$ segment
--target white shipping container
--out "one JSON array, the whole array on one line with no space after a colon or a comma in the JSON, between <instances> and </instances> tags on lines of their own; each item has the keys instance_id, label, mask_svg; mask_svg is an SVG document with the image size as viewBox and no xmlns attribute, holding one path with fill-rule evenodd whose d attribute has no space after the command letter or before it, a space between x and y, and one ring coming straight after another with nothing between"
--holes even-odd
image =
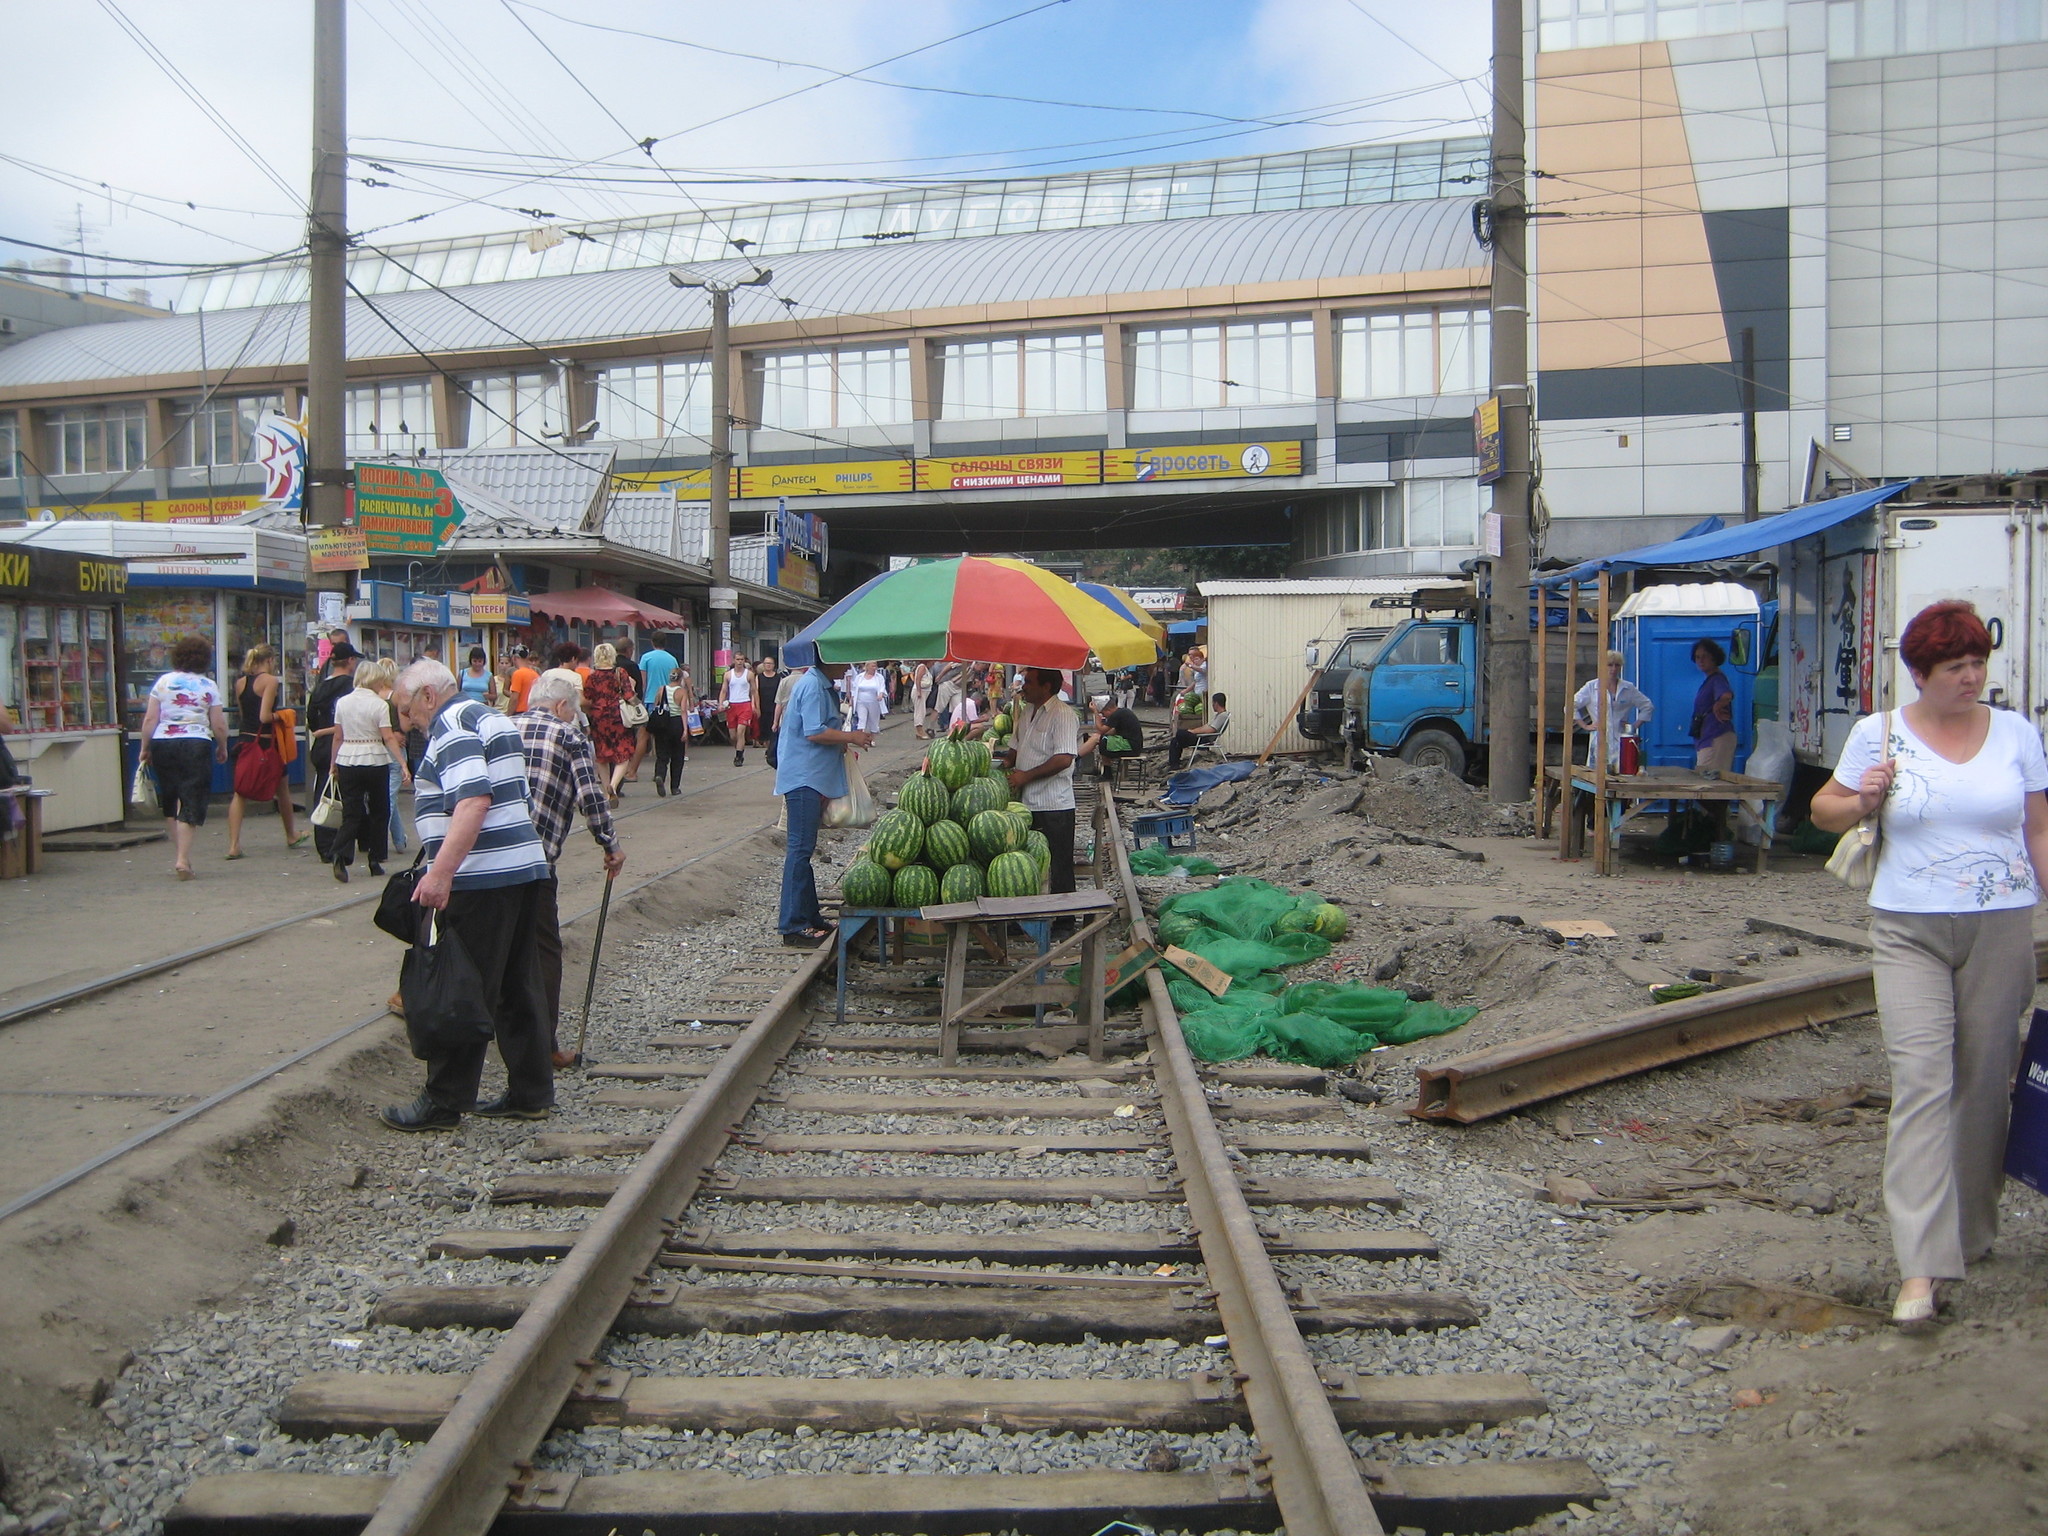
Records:
<instances>
[{"instance_id":1,"label":"white shipping container","mask_svg":"<svg viewBox=\"0 0 2048 1536\"><path fill-rule=\"evenodd\" d=\"M1303 738L1295 728L1295 713L1303 688L1312 675L1305 663L1306 647L1319 644L1327 662L1332 644L1351 628L1384 627L1406 614L1404 608L1373 607L1375 599L1406 598L1419 586L1416 577L1245 581L1221 580L1201 583L1198 590L1208 603L1209 690L1225 694L1232 720L1222 752L1257 754L1281 729L1275 752L1289 753L1325 750L1324 745Z\"/></svg>"}]
</instances>

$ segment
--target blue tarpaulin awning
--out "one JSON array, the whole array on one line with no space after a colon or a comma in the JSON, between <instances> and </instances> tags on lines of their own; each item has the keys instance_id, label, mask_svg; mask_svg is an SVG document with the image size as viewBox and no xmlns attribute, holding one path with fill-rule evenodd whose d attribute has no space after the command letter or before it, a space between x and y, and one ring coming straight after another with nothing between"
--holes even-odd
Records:
<instances>
[{"instance_id":1,"label":"blue tarpaulin awning","mask_svg":"<svg viewBox=\"0 0 2048 1536\"><path fill-rule=\"evenodd\" d=\"M1208 625L1207 616L1189 621L1177 621L1167 625L1167 633L1171 636L1192 636Z\"/></svg>"},{"instance_id":2,"label":"blue tarpaulin awning","mask_svg":"<svg viewBox=\"0 0 2048 1536\"><path fill-rule=\"evenodd\" d=\"M1753 554L1818 533L1861 514L1905 489L1910 482L1897 482L1885 486L1811 503L1763 519L1596 558L1560 572L1547 573L1537 578L1540 585L1553 588L1571 581L1591 581L1599 572L1665 565L1696 565Z\"/></svg>"}]
</instances>

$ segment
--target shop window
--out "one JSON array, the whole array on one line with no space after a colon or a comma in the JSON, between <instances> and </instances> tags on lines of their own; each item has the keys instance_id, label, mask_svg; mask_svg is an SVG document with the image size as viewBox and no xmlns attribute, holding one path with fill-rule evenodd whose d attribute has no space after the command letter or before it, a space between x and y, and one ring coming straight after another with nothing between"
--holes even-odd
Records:
<instances>
[{"instance_id":1,"label":"shop window","mask_svg":"<svg viewBox=\"0 0 2048 1536\"><path fill-rule=\"evenodd\" d=\"M0 629L0 641L11 657L0 670L19 665L11 701L25 730L38 731L102 729L118 725L113 706L113 610L31 602L0 606L12 638Z\"/></svg>"},{"instance_id":2,"label":"shop window","mask_svg":"<svg viewBox=\"0 0 2048 1536\"><path fill-rule=\"evenodd\" d=\"M345 429L347 449L353 454L402 454L439 445L430 381L420 379L359 386L348 390L345 399Z\"/></svg>"},{"instance_id":3,"label":"shop window","mask_svg":"<svg viewBox=\"0 0 2048 1536\"><path fill-rule=\"evenodd\" d=\"M1315 399L1313 325L1303 318L1250 321L1225 324L1136 328L1131 333L1134 409L1145 410L1298 404Z\"/></svg>"},{"instance_id":4,"label":"shop window","mask_svg":"<svg viewBox=\"0 0 2048 1536\"><path fill-rule=\"evenodd\" d=\"M45 417L47 444L45 474L57 475L123 472L140 469L148 465L147 408L138 401L103 406L73 407L48 412Z\"/></svg>"},{"instance_id":5,"label":"shop window","mask_svg":"<svg viewBox=\"0 0 2048 1536\"><path fill-rule=\"evenodd\" d=\"M559 375L553 370L475 376L464 380L462 386L467 399L467 444L472 449L508 448L561 439L567 429Z\"/></svg>"},{"instance_id":6,"label":"shop window","mask_svg":"<svg viewBox=\"0 0 2048 1536\"><path fill-rule=\"evenodd\" d=\"M216 395L176 406L174 435L179 447L179 463L197 468L240 465L254 462L253 443L258 426L265 413L282 410L280 395L229 397Z\"/></svg>"},{"instance_id":7,"label":"shop window","mask_svg":"<svg viewBox=\"0 0 2048 1536\"><path fill-rule=\"evenodd\" d=\"M899 424L911 420L910 366L908 345L760 354L752 361L760 399L760 424L767 428L799 431Z\"/></svg>"},{"instance_id":8,"label":"shop window","mask_svg":"<svg viewBox=\"0 0 2048 1536\"><path fill-rule=\"evenodd\" d=\"M1103 339L1099 331L1072 335L1008 337L947 343L942 350L942 415L949 420L1100 412L1105 408Z\"/></svg>"},{"instance_id":9,"label":"shop window","mask_svg":"<svg viewBox=\"0 0 2048 1536\"><path fill-rule=\"evenodd\" d=\"M19 457L19 430L15 412L0 413L0 479L10 479L20 475Z\"/></svg>"},{"instance_id":10,"label":"shop window","mask_svg":"<svg viewBox=\"0 0 2048 1536\"><path fill-rule=\"evenodd\" d=\"M1339 327L1341 396L1349 400L1425 396L1485 390L1490 374L1490 316L1485 309L1458 309L1387 312L1343 316Z\"/></svg>"},{"instance_id":11,"label":"shop window","mask_svg":"<svg viewBox=\"0 0 2048 1536\"><path fill-rule=\"evenodd\" d=\"M596 375L596 402L597 436L603 440L667 440L679 435L708 442L711 426L711 380L708 358L694 357L605 368Z\"/></svg>"},{"instance_id":12,"label":"shop window","mask_svg":"<svg viewBox=\"0 0 2048 1536\"><path fill-rule=\"evenodd\" d=\"M1405 504L1407 544L1415 548L1468 547L1477 545L1479 487L1475 479L1425 479L1407 481L1403 488Z\"/></svg>"}]
</instances>

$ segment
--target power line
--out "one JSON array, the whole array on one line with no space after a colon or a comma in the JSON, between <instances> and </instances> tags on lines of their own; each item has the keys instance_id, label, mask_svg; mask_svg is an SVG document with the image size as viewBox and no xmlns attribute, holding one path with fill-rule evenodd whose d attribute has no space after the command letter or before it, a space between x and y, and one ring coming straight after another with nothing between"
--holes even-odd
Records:
<instances>
[{"instance_id":1,"label":"power line","mask_svg":"<svg viewBox=\"0 0 2048 1536\"><path fill-rule=\"evenodd\" d=\"M195 263L117 256L105 253L93 253L90 259L122 265L158 269L125 276L172 276L195 275L240 269L278 262L289 262L306 250L303 245L286 251L226 262ZM72 248L49 245L0 233L0 243L66 256L81 256L80 252Z\"/></svg>"}]
</instances>

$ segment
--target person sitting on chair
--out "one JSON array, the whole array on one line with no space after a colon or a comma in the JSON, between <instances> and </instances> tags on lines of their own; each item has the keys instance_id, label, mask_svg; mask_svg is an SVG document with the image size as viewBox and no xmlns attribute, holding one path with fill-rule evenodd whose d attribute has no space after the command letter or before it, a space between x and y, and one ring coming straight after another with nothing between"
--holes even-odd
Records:
<instances>
[{"instance_id":1,"label":"person sitting on chair","mask_svg":"<svg viewBox=\"0 0 2048 1536\"><path fill-rule=\"evenodd\" d=\"M1111 695L1102 695L1093 700L1094 710L1093 730L1083 745L1084 756L1090 745L1096 745L1099 771L1104 779L1113 776L1119 758L1141 759L1144 743L1143 724L1129 707L1114 704Z\"/></svg>"},{"instance_id":2,"label":"person sitting on chair","mask_svg":"<svg viewBox=\"0 0 2048 1536\"><path fill-rule=\"evenodd\" d=\"M1170 741L1167 764L1169 772L1177 772L1181 769L1183 753L1189 748L1213 744L1227 728L1229 721L1225 695L1217 693L1210 696L1211 712L1209 723L1205 725L1184 727L1176 730Z\"/></svg>"}]
</instances>

